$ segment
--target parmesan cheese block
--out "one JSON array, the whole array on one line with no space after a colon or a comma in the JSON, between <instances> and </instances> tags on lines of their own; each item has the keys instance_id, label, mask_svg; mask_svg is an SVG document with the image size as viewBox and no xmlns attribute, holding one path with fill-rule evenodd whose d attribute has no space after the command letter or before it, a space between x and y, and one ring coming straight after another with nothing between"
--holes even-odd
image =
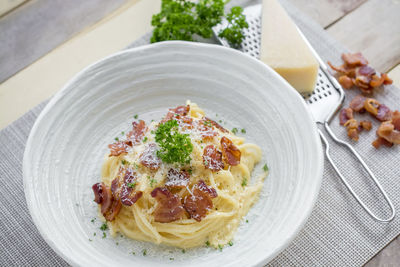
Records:
<instances>
[{"instance_id":1,"label":"parmesan cheese block","mask_svg":"<svg viewBox=\"0 0 400 267\"><path fill-rule=\"evenodd\" d=\"M285 79L298 91L303 94L310 93L314 90L319 66L317 61L309 48L298 31L294 23L282 7L277 0L263 0L261 50L260 59L265 63L271 67Z\"/></svg>"}]
</instances>

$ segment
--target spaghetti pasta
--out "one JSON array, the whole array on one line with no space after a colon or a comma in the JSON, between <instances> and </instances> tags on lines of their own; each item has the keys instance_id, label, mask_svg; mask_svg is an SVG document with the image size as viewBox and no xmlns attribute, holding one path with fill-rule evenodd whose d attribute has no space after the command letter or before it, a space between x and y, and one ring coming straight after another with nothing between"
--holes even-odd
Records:
<instances>
[{"instance_id":1,"label":"spaghetti pasta","mask_svg":"<svg viewBox=\"0 0 400 267\"><path fill-rule=\"evenodd\" d=\"M108 221L113 236L119 233L133 239L185 248L189 248L203 245L208 241L210 245L217 247L226 244L232 240L242 218L246 214L257 199L267 173L263 172L255 181L251 181L251 174L254 167L261 159L261 150L257 145L246 143L244 138L235 135L209 119L205 118L205 112L195 104L188 101L187 106L171 109L161 122L152 122L145 128L134 123L135 139L143 141L133 144L127 139L124 144L112 144L116 147L121 148L117 154L106 155L101 173L103 183L107 188L111 188L113 201L119 201L128 194L131 198L130 205L122 205ZM168 163L160 159L160 143L156 141L157 131L162 124L172 120L178 121L177 133L190 138L191 145L184 145L190 152L188 161ZM223 136L233 143L223 148L220 143ZM141 192L139 198L132 200L132 192ZM159 220L155 214L166 216ZM164 209L160 205L170 205ZM238 162L232 161L234 156ZM104 201L98 204L104 205ZM126 169L130 170L128 175Z\"/></svg>"}]
</instances>

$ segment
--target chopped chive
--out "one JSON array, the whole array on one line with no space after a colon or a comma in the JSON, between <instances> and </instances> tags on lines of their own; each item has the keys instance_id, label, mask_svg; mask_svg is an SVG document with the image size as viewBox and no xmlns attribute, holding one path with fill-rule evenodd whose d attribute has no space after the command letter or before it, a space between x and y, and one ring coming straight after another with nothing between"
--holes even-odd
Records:
<instances>
[{"instance_id":1,"label":"chopped chive","mask_svg":"<svg viewBox=\"0 0 400 267\"><path fill-rule=\"evenodd\" d=\"M103 236L102 237L103 239L106 238L106 234L107 233L103 232Z\"/></svg>"},{"instance_id":2,"label":"chopped chive","mask_svg":"<svg viewBox=\"0 0 400 267\"><path fill-rule=\"evenodd\" d=\"M132 253L133 255L137 255L136 254L133 250Z\"/></svg>"},{"instance_id":3,"label":"chopped chive","mask_svg":"<svg viewBox=\"0 0 400 267\"><path fill-rule=\"evenodd\" d=\"M96 236L96 232L95 233L94 231L93 236Z\"/></svg>"},{"instance_id":4,"label":"chopped chive","mask_svg":"<svg viewBox=\"0 0 400 267\"><path fill-rule=\"evenodd\" d=\"M137 119L138 117L138 115L136 113L134 116L134 119Z\"/></svg>"},{"instance_id":5,"label":"chopped chive","mask_svg":"<svg viewBox=\"0 0 400 267\"><path fill-rule=\"evenodd\" d=\"M222 123L224 121L220 120L219 119L219 123Z\"/></svg>"},{"instance_id":6,"label":"chopped chive","mask_svg":"<svg viewBox=\"0 0 400 267\"><path fill-rule=\"evenodd\" d=\"M170 260L174 260L174 258L169 258Z\"/></svg>"},{"instance_id":7,"label":"chopped chive","mask_svg":"<svg viewBox=\"0 0 400 267\"><path fill-rule=\"evenodd\" d=\"M241 133L245 134L246 132L246 131L243 127L241 130Z\"/></svg>"},{"instance_id":8,"label":"chopped chive","mask_svg":"<svg viewBox=\"0 0 400 267\"><path fill-rule=\"evenodd\" d=\"M87 239L91 242L92 242L92 239Z\"/></svg>"},{"instance_id":9,"label":"chopped chive","mask_svg":"<svg viewBox=\"0 0 400 267\"><path fill-rule=\"evenodd\" d=\"M185 253L186 252L185 249L182 249L182 253Z\"/></svg>"},{"instance_id":10,"label":"chopped chive","mask_svg":"<svg viewBox=\"0 0 400 267\"><path fill-rule=\"evenodd\" d=\"M121 161L122 165L128 164L128 162L126 160L122 159Z\"/></svg>"},{"instance_id":11,"label":"chopped chive","mask_svg":"<svg viewBox=\"0 0 400 267\"><path fill-rule=\"evenodd\" d=\"M100 228L100 230L104 231L108 229L108 225L105 223L103 223Z\"/></svg>"},{"instance_id":12,"label":"chopped chive","mask_svg":"<svg viewBox=\"0 0 400 267\"><path fill-rule=\"evenodd\" d=\"M238 130L237 128L233 128L231 131L232 133L237 134Z\"/></svg>"},{"instance_id":13,"label":"chopped chive","mask_svg":"<svg viewBox=\"0 0 400 267\"><path fill-rule=\"evenodd\" d=\"M218 248L222 253L223 247L223 246L219 244L218 247Z\"/></svg>"},{"instance_id":14,"label":"chopped chive","mask_svg":"<svg viewBox=\"0 0 400 267\"><path fill-rule=\"evenodd\" d=\"M147 255L147 250L145 248L142 253L144 257L145 256Z\"/></svg>"},{"instance_id":15,"label":"chopped chive","mask_svg":"<svg viewBox=\"0 0 400 267\"><path fill-rule=\"evenodd\" d=\"M120 138L116 137L113 139L118 142L120 140L118 139Z\"/></svg>"},{"instance_id":16,"label":"chopped chive","mask_svg":"<svg viewBox=\"0 0 400 267\"><path fill-rule=\"evenodd\" d=\"M210 246L210 242L208 241L205 242L206 247L209 247Z\"/></svg>"},{"instance_id":17,"label":"chopped chive","mask_svg":"<svg viewBox=\"0 0 400 267\"><path fill-rule=\"evenodd\" d=\"M93 223L95 222L96 218L94 218L90 221Z\"/></svg>"},{"instance_id":18,"label":"chopped chive","mask_svg":"<svg viewBox=\"0 0 400 267\"><path fill-rule=\"evenodd\" d=\"M249 223L249 221L250 220L246 219L246 223Z\"/></svg>"},{"instance_id":19,"label":"chopped chive","mask_svg":"<svg viewBox=\"0 0 400 267\"><path fill-rule=\"evenodd\" d=\"M117 247L119 244L119 242L116 242Z\"/></svg>"},{"instance_id":20,"label":"chopped chive","mask_svg":"<svg viewBox=\"0 0 400 267\"><path fill-rule=\"evenodd\" d=\"M144 137L143 142L146 142L148 139L148 137Z\"/></svg>"},{"instance_id":21,"label":"chopped chive","mask_svg":"<svg viewBox=\"0 0 400 267\"><path fill-rule=\"evenodd\" d=\"M230 245L228 246L233 246L233 242L231 241L230 240L228 244Z\"/></svg>"},{"instance_id":22,"label":"chopped chive","mask_svg":"<svg viewBox=\"0 0 400 267\"><path fill-rule=\"evenodd\" d=\"M268 164L264 164L263 169L266 173L269 169L267 165Z\"/></svg>"},{"instance_id":23,"label":"chopped chive","mask_svg":"<svg viewBox=\"0 0 400 267\"><path fill-rule=\"evenodd\" d=\"M133 189L134 189L136 185L136 181L132 182L134 183L127 183L127 186Z\"/></svg>"},{"instance_id":24,"label":"chopped chive","mask_svg":"<svg viewBox=\"0 0 400 267\"><path fill-rule=\"evenodd\" d=\"M243 187L247 185L247 178L244 178L241 184L242 186Z\"/></svg>"},{"instance_id":25,"label":"chopped chive","mask_svg":"<svg viewBox=\"0 0 400 267\"><path fill-rule=\"evenodd\" d=\"M125 132L123 131L122 130L121 135L125 135Z\"/></svg>"}]
</instances>

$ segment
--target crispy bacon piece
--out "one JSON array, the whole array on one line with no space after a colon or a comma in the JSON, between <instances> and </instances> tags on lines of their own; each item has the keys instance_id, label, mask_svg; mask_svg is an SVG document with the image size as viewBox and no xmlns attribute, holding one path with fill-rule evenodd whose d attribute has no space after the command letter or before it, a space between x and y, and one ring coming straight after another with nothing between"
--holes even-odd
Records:
<instances>
[{"instance_id":1,"label":"crispy bacon piece","mask_svg":"<svg viewBox=\"0 0 400 267\"><path fill-rule=\"evenodd\" d=\"M147 130L146 124L143 120L139 120L139 122L132 122L133 130L127 133L127 137L126 144L130 146L140 144Z\"/></svg>"},{"instance_id":2,"label":"crispy bacon piece","mask_svg":"<svg viewBox=\"0 0 400 267\"><path fill-rule=\"evenodd\" d=\"M353 115L353 110L350 108L345 108L341 110L339 116L340 121L340 125L344 125L347 121L354 118Z\"/></svg>"},{"instance_id":3,"label":"crispy bacon piece","mask_svg":"<svg viewBox=\"0 0 400 267\"><path fill-rule=\"evenodd\" d=\"M218 171L224 168L224 164L222 160L222 153L216 149L217 148L213 145L209 145L204 148L203 155L203 163L205 167L206 168L211 170L212 171Z\"/></svg>"},{"instance_id":4,"label":"crispy bacon piece","mask_svg":"<svg viewBox=\"0 0 400 267\"><path fill-rule=\"evenodd\" d=\"M186 196L184 200L184 206L185 210L189 213L190 217L197 221L201 221L206 215L208 210L212 209L213 206L212 199L218 196L216 191L214 188L208 187L204 181L200 180L196 185L194 185L191 191L191 194Z\"/></svg>"},{"instance_id":5,"label":"crispy bacon piece","mask_svg":"<svg viewBox=\"0 0 400 267\"><path fill-rule=\"evenodd\" d=\"M353 54L351 53L343 53L342 56L342 60L344 61L347 66L352 67L367 65L368 63L368 62L363 56L360 52L358 52Z\"/></svg>"},{"instance_id":6,"label":"crispy bacon piece","mask_svg":"<svg viewBox=\"0 0 400 267\"><path fill-rule=\"evenodd\" d=\"M211 124L222 132L225 133L229 132L229 131L213 120L209 119L210 118L205 117L205 120L210 122Z\"/></svg>"},{"instance_id":7,"label":"crispy bacon piece","mask_svg":"<svg viewBox=\"0 0 400 267\"><path fill-rule=\"evenodd\" d=\"M109 187L108 187L103 183L97 183L92 186L92 187L95 197L94 201L96 202L96 203L101 205L101 212L107 221L112 221L117 216L119 212L121 207L121 203L118 198L115 198L112 193Z\"/></svg>"},{"instance_id":8,"label":"crispy bacon piece","mask_svg":"<svg viewBox=\"0 0 400 267\"><path fill-rule=\"evenodd\" d=\"M338 80L342 87L346 89L350 88L354 85L358 87L365 94L372 94L374 89L375 88L380 86L383 84L391 84L392 80L385 73L379 74L375 71L372 67L368 66L368 61L363 57L361 53L355 53L353 54L349 53L347 54L342 54L342 59L345 63L340 66L334 66L328 61L328 65L339 74Z\"/></svg>"},{"instance_id":9,"label":"crispy bacon piece","mask_svg":"<svg viewBox=\"0 0 400 267\"><path fill-rule=\"evenodd\" d=\"M356 76L362 76L366 77L371 78L376 72L373 68L367 65L363 65L365 66L357 67L355 71L356 71Z\"/></svg>"},{"instance_id":10,"label":"crispy bacon piece","mask_svg":"<svg viewBox=\"0 0 400 267\"><path fill-rule=\"evenodd\" d=\"M114 156L118 156L122 154L127 153L128 146L125 142L119 141L118 142L111 144L108 145L109 149L110 149L110 153L109 157Z\"/></svg>"},{"instance_id":11,"label":"crispy bacon piece","mask_svg":"<svg viewBox=\"0 0 400 267\"><path fill-rule=\"evenodd\" d=\"M103 199L103 188L104 184L102 183L97 183L92 186L92 189L94 193L95 198L94 200L97 204L101 204L101 203Z\"/></svg>"},{"instance_id":12,"label":"crispy bacon piece","mask_svg":"<svg viewBox=\"0 0 400 267\"><path fill-rule=\"evenodd\" d=\"M355 69L353 68L349 68L344 65L346 64L344 64L340 66L336 66L332 65L332 63L328 61L328 65L334 70L339 73L349 77L351 78L355 77Z\"/></svg>"},{"instance_id":13,"label":"crispy bacon piece","mask_svg":"<svg viewBox=\"0 0 400 267\"><path fill-rule=\"evenodd\" d=\"M376 148L378 149L381 145L384 145L388 147L392 147L393 145L394 144L390 142L389 143L386 139L379 137L371 143L373 144L372 145Z\"/></svg>"},{"instance_id":14,"label":"crispy bacon piece","mask_svg":"<svg viewBox=\"0 0 400 267\"><path fill-rule=\"evenodd\" d=\"M168 172L167 176L167 180L165 184L165 186L171 189L177 189L186 187L188 185L190 177L190 174L186 171L184 170L180 171L176 169L172 169L172 167Z\"/></svg>"},{"instance_id":15,"label":"crispy bacon piece","mask_svg":"<svg viewBox=\"0 0 400 267\"><path fill-rule=\"evenodd\" d=\"M196 122L196 127L200 133L202 139L206 139L210 140L211 139L215 136L217 136L218 133L215 131L214 130L211 122L203 118L203 119L200 120Z\"/></svg>"},{"instance_id":16,"label":"crispy bacon piece","mask_svg":"<svg viewBox=\"0 0 400 267\"><path fill-rule=\"evenodd\" d=\"M129 206L133 205L143 194L143 192L139 191L135 191L134 188L136 187L137 179L136 173L130 168L127 168L124 175L123 180L119 188L119 196L123 205Z\"/></svg>"},{"instance_id":17,"label":"crispy bacon piece","mask_svg":"<svg viewBox=\"0 0 400 267\"><path fill-rule=\"evenodd\" d=\"M357 141L359 140L359 136L358 123L355 119L349 119L344 125L347 129L347 133L350 138L355 141Z\"/></svg>"},{"instance_id":18,"label":"crispy bacon piece","mask_svg":"<svg viewBox=\"0 0 400 267\"><path fill-rule=\"evenodd\" d=\"M399 111L395 111L392 116L392 123L394 127L394 129L400 131L400 113Z\"/></svg>"},{"instance_id":19,"label":"crispy bacon piece","mask_svg":"<svg viewBox=\"0 0 400 267\"><path fill-rule=\"evenodd\" d=\"M368 131L372 129L372 123L369 121L364 120L360 122L360 126L362 130L363 129Z\"/></svg>"},{"instance_id":20,"label":"crispy bacon piece","mask_svg":"<svg viewBox=\"0 0 400 267\"><path fill-rule=\"evenodd\" d=\"M382 73L381 76L384 77L384 81L383 83L384 85L388 85L393 83L393 80L389 78L387 74L386 73Z\"/></svg>"},{"instance_id":21,"label":"crispy bacon piece","mask_svg":"<svg viewBox=\"0 0 400 267\"><path fill-rule=\"evenodd\" d=\"M178 115L185 116L189 113L190 107L190 105L185 105L187 106L179 106L175 108L169 110L166 116L162 119L161 123L164 123L170 120L175 116Z\"/></svg>"},{"instance_id":22,"label":"crispy bacon piece","mask_svg":"<svg viewBox=\"0 0 400 267\"><path fill-rule=\"evenodd\" d=\"M229 165L234 166L238 165L240 162L241 155L241 151L236 147L230 139L224 136L221 139L221 143L222 153L226 161Z\"/></svg>"},{"instance_id":23,"label":"crispy bacon piece","mask_svg":"<svg viewBox=\"0 0 400 267\"><path fill-rule=\"evenodd\" d=\"M350 108L354 111L359 112L363 112L365 110L364 105L365 101L365 97L361 95L356 95L351 101L349 105Z\"/></svg>"},{"instance_id":24,"label":"crispy bacon piece","mask_svg":"<svg viewBox=\"0 0 400 267\"><path fill-rule=\"evenodd\" d=\"M340 76L338 80L341 85L344 89L349 89L354 85L353 80L349 77L345 75L341 75L343 76Z\"/></svg>"},{"instance_id":25,"label":"crispy bacon piece","mask_svg":"<svg viewBox=\"0 0 400 267\"><path fill-rule=\"evenodd\" d=\"M396 110L393 114L392 120L382 122L377 131L377 133L378 137L382 138L389 142L390 143L396 144L400 144L400 112Z\"/></svg>"},{"instance_id":26,"label":"crispy bacon piece","mask_svg":"<svg viewBox=\"0 0 400 267\"><path fill-rule=\"evenodd\" d=\"M155 143L152 143L148 144L142 153L139 158L141 164L151 169L152 170L156 170L160 167L161 163L161 160L157 157L156 153L157 151L157 147Z\"/></svg>"},{"instance_id":27,"label":"crispy bacon piece","mask_svg":"<svg viewBox=\"0 0 400 267\"><path fill-rule=\"evenodd\" d=\"M184 209L181 202L181 198L177 195L170 192L167 188L163 187L157 187L151 192L151 196L157 200L158 204L154 212L154 217L156 222L166 223L178 220L182 218L184 214Z\"/></svg>"},{"instance_id":28,"label":"crispy bacon piece","mask_svg":"<svg viewBox=\"0 0 400 267\"><path fill-rule=\"evenodd\" d=\"M378 112L377 113L376 118L381 121L386 121L391 120L392 116L392 112L386 105L382 104L380 104L378 108Z\"/></svg>"},{"instance_id":29,"label":"crispy bacon piece","mask_svg":"<svg viewBox=\"0 0 400 267\"><path fill-rule=\"evenodd\" d=\"M379 101L378 101L375 99L371 98L367 98L364 103L364 106L367 111L375 117L376 117L378 113L378 109L380 105Z\"/></svg>"},{"instance_id":30,"label":"crispy bacon piece","mask_svg":"<svg viewBox=\"0 0 400 267\"><path fill-rule=\"evenodd\" d=\"M177 121L179 125L182 129L183 130L192 129L193 127L193 119L187 116L179 116L177 119Z\"/></svg>"}]
</instances>

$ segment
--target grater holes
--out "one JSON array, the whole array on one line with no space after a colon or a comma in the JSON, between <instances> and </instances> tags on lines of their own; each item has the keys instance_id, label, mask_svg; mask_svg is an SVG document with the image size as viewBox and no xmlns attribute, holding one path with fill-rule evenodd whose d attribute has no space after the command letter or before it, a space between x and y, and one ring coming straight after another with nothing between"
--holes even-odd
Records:
<instances>
[{"instance_id":1,"label":"grater holes","mask_svg":"<svg viewBox=\"0 0 400 267\"><path fill-rule=\"evenodd\" d=\"M331 91L328 91L328 94L331 95L332 94Z\"/></svg>"},{"instance_id":2,"label":"grater holes","mask_svg":"<svg viewBox=\"0 0 400 267\"><path fill-rule=\"evenodd\" d=\"M318 88L316 88L316 90L319 94L320 93L320 89Z\"/></svg>"},{"instance_id":3,"label":"grater holes","mask_svg":"<svg viewBox=\"0 0 400 267\"><path fill-rule=\"evenodd\" d=\"M325 97L329 97L328 96L325 92L324 95Z\"/></svg>"}]
</instances>

